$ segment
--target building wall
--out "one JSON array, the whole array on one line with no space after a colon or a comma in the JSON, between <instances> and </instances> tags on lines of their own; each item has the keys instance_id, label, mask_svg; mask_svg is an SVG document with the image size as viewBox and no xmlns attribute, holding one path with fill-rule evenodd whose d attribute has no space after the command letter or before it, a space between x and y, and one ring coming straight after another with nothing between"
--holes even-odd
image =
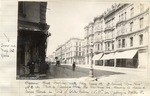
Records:
<instances>
[{"instance_id":1,"label":"building wall","mask_svg":"<svg viewBox=\"0 0 150 96\"><path fill-rule=\"evenodd\" d=\"M40 3L35 2L32 2L28 3L23 3L23 10L24 12L22 13L25 13L25 19L24 17L20 17L19 20L25 21L36 22L36 23L40 22Z\"/></svg>"},{"instance_id":2,"label":"building wall","mask_svg":"<svg viewBox=\"0 0 150 96\"><path fill-rule=\"evenodd\" d=\"M138 56L137 54L138 59L138 63L139 63L138 67L142 67L146 66L148 57L148 50L147 52L148 44L148 37L149 27L148 23L149 19L149 8L148 4L139 4L141 3L134 4L130 4L126 3L124 4L115 5L111 8L110 8L102 14L99 16L94 18L94 24L93 28L94 38L94 42L93 47L94 55L101 53L107 54L114 53L122 51L126 51L134 49L137 49L138 51ZM91 38L89 34L91 33L91 29L90 28L88 28L92 26L90 24L84 28L85 30L85 62L89 64L91 63L90 52L90 46ZM129 60L125 62L130 62L133 60ZM131 40L133 43L134 44L131 44ZM133 41L130 39L132 39L133 36Z\"/></svg>"},{"instance_id":3,"label":"building wall","mask_svg":"<svg viewBox=\"0 0 150 96\"><path fill-rule=\"evenodd\" d=\"M58 46L58 48L56 50L56 56L60 62L61 59L62 61L62 45Z\"/></svg>"},{"instance_id":4,"label":"building wall","mask_svg":"<svg viewBox=\"0 0 150 96\"><path fill-rule=\"evenodd\" d=\"M88 24L89 25L84 28L85 32L85 47L84 45L85 51L85 64L91 64L91 59L92 57L91 52L92 50L92 54L94 49L93 48L94 44L93 46L94 42L94 30L93 32L94 27L94 23L92 22Z\"/></svg>"},{"instance_id":5,"label":"building wall","mask_svg":"<svg viewBox=\"0 0 150 96\"><path fill-rule=\"evenodd\" d=\"M46 21L46 12L47 2L31 2L19 1L18 4L18 29L17 46L17 75L23 75L28 74L28 72L24 72L24 74L20 74L19 71L21 72L22 67L27 65L27 61L28 63L30 59L31 60L34 61L36 65L35 66L35 72L38 72L39 67L40 63L38 62L43 62L42 65L45 61L46 53L47 43L48 33L49 25L47 25L45 19ZM43 22L40 22L41 21Z\"/></svg>"},{"instance_id":6,"label":"building wall","mask_svg":"<svg viewBox=\"0 0 150 96\"><path fill-rule=\"evenodd\" d=\"M57 48L56 52L56 56L59 56L57 57L62 59L59 59L61 63L63 63L72 64L74 61L78 64L83 64L84 62L84 56L83 58L84 55L83 42L84 44L83 39L76 38L72 38L68 40L68 41L58 48Z\"/></svg>"},{"instance_id":7,"label":"building wall","mask_svg":"<svg viewBox=\"0 0 150 96\"><path fill-rule=\"evenodd\" d=\"M124 9L120 11L120 13L124 11L125 9L126 11L126 16L124 22L125 20L125 23L121 25L121 23L119 27L117 27L117 38L116 40L117 44L117 48L115 49L120 50L125 50L138 49L138 58L139 66L137 67L141 68L145 67L147 63L148 53L147 55L148 38L149 27L148 22L149 18L147 17L149 16L148 13L148 7L147 5L139 4L129 4L129 5L124 8ZM121 41L121 47L119 49L119 40ZM122 46L124 44L122 44L123 42L123 38L125 41L125 46ZM133 44L131 44L131 38L133 38ZM131 9L133 10L133 14L132 15ZM141 37L142 35L142 41L141 39L140 35ZM141 8L142 5L142 10ZM132 27L131 25L132 23ZM144 51L141 51L142 50Z\"/></svg>"}]
</instances>

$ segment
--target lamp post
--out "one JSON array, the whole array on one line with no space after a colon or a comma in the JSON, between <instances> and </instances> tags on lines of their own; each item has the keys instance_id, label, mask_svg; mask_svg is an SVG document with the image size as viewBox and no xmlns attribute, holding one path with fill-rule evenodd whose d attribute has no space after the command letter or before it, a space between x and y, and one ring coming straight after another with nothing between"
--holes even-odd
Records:
<instances>
[{"instance_id":1,"label":"lamp post","mask_svg":"<svg viewBox=\"0 0 150 96\"><path fill-rule=\"evenodd\" d=\"M91 54L91 62L89 74L89 77L94 77L93 64L92 60L93 56L93 47L91 45L90 52L91 50L90 56Z\"/></svg>"}]
</instances>

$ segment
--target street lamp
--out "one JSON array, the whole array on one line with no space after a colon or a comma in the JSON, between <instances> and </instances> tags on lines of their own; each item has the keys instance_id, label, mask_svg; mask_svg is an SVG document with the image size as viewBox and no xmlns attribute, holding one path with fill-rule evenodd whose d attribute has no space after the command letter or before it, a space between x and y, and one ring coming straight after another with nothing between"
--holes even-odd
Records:
<instances>
[{"instance_id":1,"label":"street lamp","mask_svg":"<svg viewBox=\"0 0 150 96\"><path fill-rule=\"evenodd\" d=\"M91 45L90 52L91 50L90 56L91 54L91 63L90 68L89 77L94 77L93 64L92 60L93 56L93 47Z\"/></svg>"}]
</instances>

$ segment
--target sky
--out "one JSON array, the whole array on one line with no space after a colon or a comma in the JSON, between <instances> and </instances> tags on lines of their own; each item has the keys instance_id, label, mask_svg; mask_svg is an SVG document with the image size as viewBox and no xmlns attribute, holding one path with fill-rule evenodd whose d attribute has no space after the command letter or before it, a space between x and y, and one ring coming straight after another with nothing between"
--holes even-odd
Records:
<instances>
[{"instance_id":1,"label":"sky","mask_svg":"<svg viewBox=\"0 0 150 96\"><path fill-rule=\"evenodd\" d=\"M51 34L52 35L48 38L47 55L47 56L51 55L56 49L58 46L59 45L63 44L68 40L73 37L82 38L84 38L84 27L90 23L91 22L93 22L94 17L96 17L100 15L109 8L110 8L112 4L115 4L112 2L105 2L87 1L76 1L71 0L69 1L48 1L47 10L47 24L50 25L49 31Z\"/></svg>"}]
</instances>

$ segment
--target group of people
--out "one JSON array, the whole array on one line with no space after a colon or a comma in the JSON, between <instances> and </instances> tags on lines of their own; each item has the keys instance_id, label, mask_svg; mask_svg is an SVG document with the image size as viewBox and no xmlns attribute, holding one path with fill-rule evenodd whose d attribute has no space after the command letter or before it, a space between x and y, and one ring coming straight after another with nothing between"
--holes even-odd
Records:
<instances>
[{"instance_id":1,"label":"group of people","mask_svg":"<svg viewBox=\"0 0 150 96\"><path fill-rule=\"evenodd\" d=\"M42 74L46 74L46 73L49 68L49 67L48 63L44 62L39 62L39 73ZM30 75L34 75L35 66L35 62L31 60L27 63L27 65L29 69L29 73Z\"/></svg>"}]
</instances>

